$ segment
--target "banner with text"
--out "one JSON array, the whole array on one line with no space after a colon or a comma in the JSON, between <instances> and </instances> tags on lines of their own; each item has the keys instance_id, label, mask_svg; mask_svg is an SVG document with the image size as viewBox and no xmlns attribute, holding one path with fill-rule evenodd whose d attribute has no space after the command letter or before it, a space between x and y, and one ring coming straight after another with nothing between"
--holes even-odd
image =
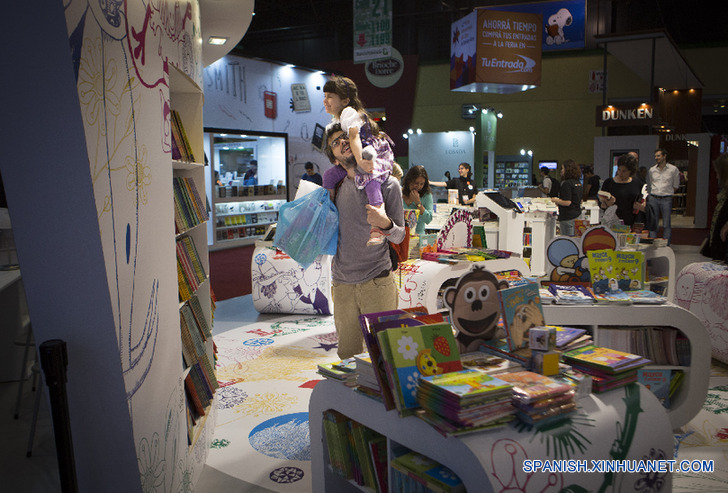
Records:
<instances>
[{"instance_id":1,"label":"banner with text","mask_svg":"<svg viewBox=\"0 0 728 493\"><path fill-rule=\"evenodd\" d=\"M541 85L541 46L542 42L541 15L532 13L506 12L479 9L452 24L451 33L451 66L450 89L460 91L508 93L526 90Z\"/></svg>"},{"instance_id":2,"label":"banner with text","mask_svg":"<svg viewBox=\"0 0 728 493\"><path fill-rule=\"evenodd\" d=\"M391 2L378 0L353 0L354 40L354 50L353 59L354 63L362 63L372 60L388 58L392 55L392 7Z\"/></svg>"}]
</instances>

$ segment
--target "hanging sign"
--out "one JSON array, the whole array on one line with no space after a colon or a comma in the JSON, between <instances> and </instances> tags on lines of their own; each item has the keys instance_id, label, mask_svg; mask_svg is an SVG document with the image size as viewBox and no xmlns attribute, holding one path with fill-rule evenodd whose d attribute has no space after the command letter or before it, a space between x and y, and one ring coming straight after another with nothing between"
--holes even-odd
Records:
<instances>
[{"instance_id":1,"label":"hanging sign","mask_svg":"<svg viewBox=\"0 0 728 493\"><path fill-rule=\"evenodd\" d=\"M353 59L354 63L362 63L371 60L390 58L392 49L392 7L391 2L384 0L353 0L354 30L353 34L354 50Z\"/></svg>"}]
</instances>

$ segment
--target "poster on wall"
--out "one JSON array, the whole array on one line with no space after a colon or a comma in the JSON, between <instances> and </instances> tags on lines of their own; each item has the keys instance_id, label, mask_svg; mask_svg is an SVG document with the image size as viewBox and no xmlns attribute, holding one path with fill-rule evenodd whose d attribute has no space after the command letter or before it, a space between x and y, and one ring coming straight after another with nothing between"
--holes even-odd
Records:
<instances>
[{"instance_id":1,"label":"poster on wall","mask_svg":"<svg viewBox=\"0 0 728 493\"><path fill-rule=\"evenodd\" d=\"M311 111L311 107L307 89L306 88L306 84L302 83L295 83L291 85L291 94L292 92L291 104L293 111L298 112L304 112Z\"/></svg>"},{"instance_id":2,"label":"poster on wall","mask_svg":"<svg viewBox=\"0 0 728 493\"><path fill-rule=\"evenodd\" d=\"M560 1L537 2L512 5L503 5L496 7L486 7L489 9L503 11L531 13L542 15L543 25L541 30L543 34L542 51L581 49L585 47L586 0L562 0Z\"/></svg>"}]
</instances>

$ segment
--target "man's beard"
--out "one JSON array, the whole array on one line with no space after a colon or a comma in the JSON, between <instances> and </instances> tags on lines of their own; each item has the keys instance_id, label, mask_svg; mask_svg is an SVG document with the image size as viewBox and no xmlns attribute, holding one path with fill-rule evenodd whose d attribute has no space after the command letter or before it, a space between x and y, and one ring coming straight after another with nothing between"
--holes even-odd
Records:
<instances>
[{"instance_id":1,"label":"man's beard","mask_svg":"<svg viewBox=\"0 0 728 493\"><path fill-rule=\"evenodd\" d=\"M351 156L345 157L340 158L339 161L345 169L354 169L357 165L356 159L352 154Z\"/></svg>"}]
</instances>

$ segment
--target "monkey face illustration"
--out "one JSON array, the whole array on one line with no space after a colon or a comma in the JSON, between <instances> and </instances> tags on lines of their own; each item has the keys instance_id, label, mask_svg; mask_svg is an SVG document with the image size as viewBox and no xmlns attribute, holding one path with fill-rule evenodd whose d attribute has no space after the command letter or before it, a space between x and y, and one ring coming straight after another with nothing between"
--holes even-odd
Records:
<instances>
[{"instance_id":1,"label":"monkey face illustration","mask_svg":"<svg viewBox=\"0 0 728 493\"><path fill-rule=\"evenodd\" d=\"M455 286L446 289L444 295L444 302L450 310L452 325L459 331L458 340L471 339L489 340L494 338L497 331L497 324L501 315L501 310L497 291L507 286L506 281L499 281L490 271L485 271L482 267L476 266L473 270L461 277Z\"/></svg>"}]
</instances>

